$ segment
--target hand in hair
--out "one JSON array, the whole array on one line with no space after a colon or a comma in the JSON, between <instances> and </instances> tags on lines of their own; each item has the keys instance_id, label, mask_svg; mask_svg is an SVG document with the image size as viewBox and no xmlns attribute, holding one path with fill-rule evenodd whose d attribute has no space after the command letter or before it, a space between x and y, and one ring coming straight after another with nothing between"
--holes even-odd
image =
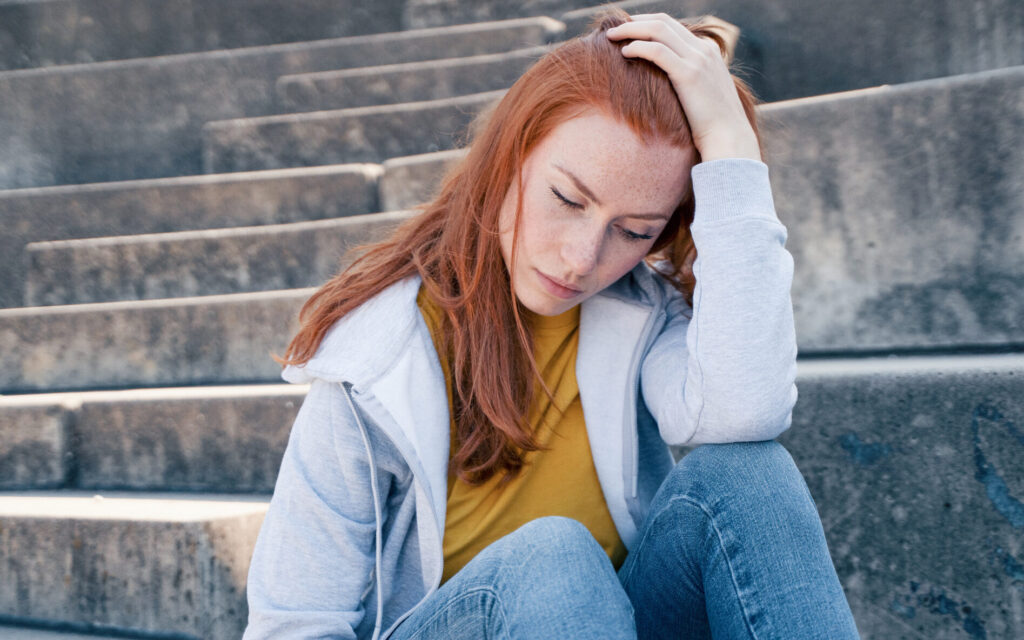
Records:
<instances>
[{"instance_id":1,"label":"hand in hair","mask_svg":"<svg viewBox=\"0 0 1024 640\"><path fill-rule=\"evenodd\" d=\"M719 46L711 39L698 36L666 13L632 15L630 21L605 31L610 40L633 40L621 48L623 55L649 60L665 71L671 81L688 120L694 142L703 162L718 158L739 157L762 160L756 136L745 114L733 80Z\"/></svg>"}]
</instances>

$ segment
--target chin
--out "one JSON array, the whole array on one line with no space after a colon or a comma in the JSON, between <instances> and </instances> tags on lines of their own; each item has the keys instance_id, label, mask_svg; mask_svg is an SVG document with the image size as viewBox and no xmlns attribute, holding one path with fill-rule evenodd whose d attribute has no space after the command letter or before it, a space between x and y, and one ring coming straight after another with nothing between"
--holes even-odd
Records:
<instances>
[{"instance_id":1,"label":"chin","mask_svg":"<svg viewBox=\"0 0 1024 640\"><path fill-rule=\"evenodd\" d=\"M530 311L538 315L545 316L554 316L565 312L582 302L582 297L569 300L560 300L542 294L526 295L517 294L517 298L520 304Z\"/></svg>"}]
</instances>

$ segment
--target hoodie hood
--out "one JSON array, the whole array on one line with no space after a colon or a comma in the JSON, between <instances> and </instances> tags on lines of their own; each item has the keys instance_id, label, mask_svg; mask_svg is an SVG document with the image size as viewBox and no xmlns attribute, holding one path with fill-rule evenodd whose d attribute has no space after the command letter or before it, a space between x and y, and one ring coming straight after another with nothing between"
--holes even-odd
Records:
<instances>
[{"instance_id":1,"label":"hoodie hood","mask_svg":"<svg viewBox=\"0 0 1024 640\"><path fill-rule=\"evenodd\" d=\"M416 311L415 300L422 280L416 275L393 284L336 322L327 332L313 357L303 365L287 365L281 373L282 379L295 384L307 383L316 377L333 382L352 382L356 387L371 384L381 375L387 372L399 357L414 332L419 315Z\"/></svg>"}]
</instances>

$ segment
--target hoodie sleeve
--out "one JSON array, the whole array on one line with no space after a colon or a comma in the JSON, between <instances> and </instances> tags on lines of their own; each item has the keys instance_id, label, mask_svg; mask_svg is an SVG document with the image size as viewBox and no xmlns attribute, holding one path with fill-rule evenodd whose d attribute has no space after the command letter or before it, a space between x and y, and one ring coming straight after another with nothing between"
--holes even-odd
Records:
<instances>
[{"instance_id":1,"label":"hoodie sleeve","mask_svg":"<svg viewBox=\"0 0 1024 640\"><path fill-rule=\"evenodd\" d=\"M349 412L343 392L335 383L314 379L293 424L270 505L258 536L248 574L249 617L244 640L325 637L355 640L355 630L364 616L363 595L372 580L376 524L367 454L360 432ZM386 495L391 475L378 471L381 495Z\"/></svg>"},{"instance_id":2,"label":"hoodie sleeve","mask_svg":"<svg viewBox=\"0 0 1024 640\"><path fill-rule=\"evenodd\" d=\"M693 267L696 282L692 311L677 292L670 303L666 323L646 356L641 369L641 389L645 403L657 421L662 438L671 446L773 439L790 427L797 394L795 382L797 349L790 291L794 265L792 255L784 248L788 232L775 213L767 164L752 159L728 158L699 163L691 171L695 200L695 217L691 229L698 255Z\"/></svg>"}]
</instances>

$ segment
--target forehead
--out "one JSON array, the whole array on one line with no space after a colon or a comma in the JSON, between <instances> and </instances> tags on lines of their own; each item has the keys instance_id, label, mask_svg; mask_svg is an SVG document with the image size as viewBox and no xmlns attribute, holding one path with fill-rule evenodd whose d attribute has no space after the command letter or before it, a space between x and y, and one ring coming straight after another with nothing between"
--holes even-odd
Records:
<instances>
[{"instance_id":1,"label":"forehead","mask_svg":"<svg viewBox=\"0 0 1024 640\"><path fill-rule=\"evenodd\" d=\"M656 208L672 207L681 198L688 183L695 156L692 148L682 149L657 138L645 142L625 123L595 110L590 110L559 125L538 145L528 160L531 173L562 174L555 166L563 167L583 181L603 203L616 206L627 205L631 208L643 205Z\"/></svg>"}]
</instances>

